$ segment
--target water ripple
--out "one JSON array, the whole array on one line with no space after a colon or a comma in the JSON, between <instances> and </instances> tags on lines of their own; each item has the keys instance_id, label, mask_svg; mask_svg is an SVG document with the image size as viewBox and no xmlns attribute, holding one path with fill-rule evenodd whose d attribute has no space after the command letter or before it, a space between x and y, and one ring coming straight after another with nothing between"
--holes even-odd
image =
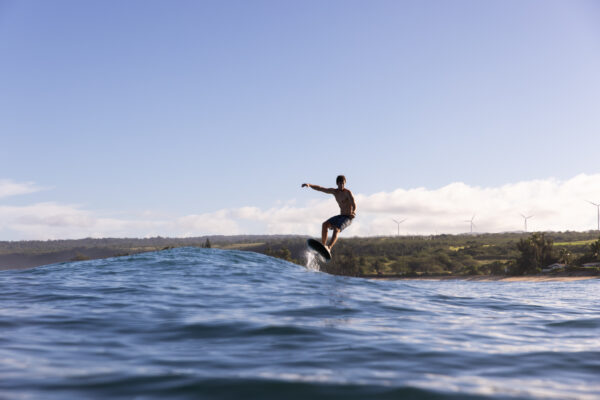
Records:
<instances>
[{"instance_id":1,"label":"water ripple","mask_svg":"<svg viewBox=\"0 0 600 400\"><path fill-rule=\"evenodd\" d=\"M600 304L596 301L600 281L544 282L381 281L331 276L251 252L188 248L109 259L57 264L28 270L0 272L0 398L78 399L83 398L176 398L230 399L242 397L268 399L332 398L349 399L379 398L384 399L594 399L600 397L600 387L596 382L600 372Z\"/></svg>"}]
</instances>

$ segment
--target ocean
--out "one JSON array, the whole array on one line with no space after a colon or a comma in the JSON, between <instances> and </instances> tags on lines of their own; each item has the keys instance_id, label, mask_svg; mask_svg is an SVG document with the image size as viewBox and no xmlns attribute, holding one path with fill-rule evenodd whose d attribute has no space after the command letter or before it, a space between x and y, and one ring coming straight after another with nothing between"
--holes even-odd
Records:
<instances>
[{"instance_id":1,"label":"ocean","mask_svg":"<svg viewBox=\"0 0 600 400\"><path fill-rule=\"evenodd\" d=\"M251 252L190 248L183 248L116 258L55 264L28 270L0 271L0 399L600 399L600 279L569 282L481 282L463 281L371 280L330 275L308 268Z\"/></svg>"}]
</instances>

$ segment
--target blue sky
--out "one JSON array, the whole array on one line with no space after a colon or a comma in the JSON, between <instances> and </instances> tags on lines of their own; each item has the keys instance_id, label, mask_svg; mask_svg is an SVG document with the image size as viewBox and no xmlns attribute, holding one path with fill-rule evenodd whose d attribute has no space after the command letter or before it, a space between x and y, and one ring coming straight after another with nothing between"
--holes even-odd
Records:
<instances>
[{"instance_id":1,"label":"blue sky","mask_svg":"<svg viewBox=\"0 0 600 400\"><path fill-rule=\"evenodd\" d=\"M310 203L322 199L318 193L299 189L302 181L333 186L336 174L346 174L349 188L368 199L375 194L422 189L433 193L458 182L472 188L501 188L523 182L552 182L559 188L581 174L596 176L600 133L600 3L593 1L234 1L0 1L0 178L6 189L19 184L22 190L0 196L0 206L11 207L0 231L0 239L41 238L64 236L228 233L213 226L231 227L231 233L292 232L285 221L261 219L242 224L234 210L256 209L268 215L293 206L310 214ZM25 231L13 224L17 213L21 222L69 215L68 209L92 219L147 222L131 230L77 229L52 230L52 224ZM201 215L207 216L188 230L151 223ZM391 196L388 214L418 212L401 206L402 198ZM50 203L64 211L40 211L36 206ZM227 221L212 218L220 212L228 214ZM600 202L599 192L585 193ZM374 233L366 227L355 234Z\"/></svg>"}]
</instances>

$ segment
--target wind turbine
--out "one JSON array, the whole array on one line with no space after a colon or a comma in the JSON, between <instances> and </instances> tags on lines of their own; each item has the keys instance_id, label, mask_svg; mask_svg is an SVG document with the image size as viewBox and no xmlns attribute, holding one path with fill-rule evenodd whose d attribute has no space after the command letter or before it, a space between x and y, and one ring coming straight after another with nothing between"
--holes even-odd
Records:
<instances>
[{"instance_id":1,"label":"wind turbine","mask_svg":"<svg viewBox=\"0 0 600 400\"><path fill-rule=\"evenodd\" d=\"M399 236L399 228L400 224L404 222L405 220L406 222L406 218L400 221L398 221L394 219L392 219L397 225L398 231L397 236Z\"/></svg>"},{"instance_id":2,"label":"wind turbine","mask_svg":"<svg viewBox=\"0 0 600 400\"><path fill-rule=\"evenodd\" d=\"M600 204L595 203L590 201L587 201L591 204L597 207L598 213L598 229L596 230L600 231Z\"/></svg>"},{"instance_id":3,"label":"wind turbine","mask_svg":"<svg viewBox=\"0 0 600 400\"><path fill-rule=\"evenodd\" d=\"M473 231L473 228L475 225L473 221L475 217L475 216L474 214L470 220L464 220L464 222L469 222L470 224L470 232L472 235Z\"/></svg>"},{"instance_id":4,"label":"wind turbine","mask_svg":"<svg viewBox=\"0 0 600 400\"><path fill-rule=\"evenodd\" d=\"M524 221L524 232L527 232L527 221L528 219L533 217L533 215L529 216L523 215L525 214L519 214L523 217Z\"/></svg>"}]
</instances>

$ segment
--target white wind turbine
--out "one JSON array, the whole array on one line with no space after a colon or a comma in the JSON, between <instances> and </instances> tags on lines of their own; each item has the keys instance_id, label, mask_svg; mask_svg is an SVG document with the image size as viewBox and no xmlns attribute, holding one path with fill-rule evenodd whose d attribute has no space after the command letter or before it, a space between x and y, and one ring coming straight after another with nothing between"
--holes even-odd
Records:
<instances>
[{"instance_id":1,"label":"white wind turbine","mask_svg":"<svg viewBox=\"0 0 600 400\"><path fill-rule=\"evenodd\" d=\"M399 236L399 228L400 224L406 221L406 217L405 219L398 221L394 219L392 219L397 225L397 236Z\"/></svg>"},{"instance_id":2,"label":"white wind turbine","mask_svg":"<svg viewBox=\"0 0 600 400\"><path fill-rule=\"evenodd\" d=\"M470 224L470 232L472 235L473 231L473 228L475 225L473 221L475 217L475 216L474 214L470 220L464 220L464 222L469 222Z\"/></svg>"},{"instance_id":3,"label":"white wind turbine","mask_svg":"<svg viewBox=\"0 0 600 400\"><path fill-rule=\"evenodd\" d=\"M533 217L533 215L529 216L523 215L525 214L519 214L523 217L524 221L524 232L527 232L527 220Z\"/></svg>"},{"instance_id":4,"label":"white wind turbine","mask_svg":"<svg viewBox=\"0 0 600 400\"><path fill-rule=\"evenodd\" d=\"M600 204L589 201L587 201L591 204L597 207L598 213L598 226L597 230L600 231Z\"/></svg>"}]
</instances>

